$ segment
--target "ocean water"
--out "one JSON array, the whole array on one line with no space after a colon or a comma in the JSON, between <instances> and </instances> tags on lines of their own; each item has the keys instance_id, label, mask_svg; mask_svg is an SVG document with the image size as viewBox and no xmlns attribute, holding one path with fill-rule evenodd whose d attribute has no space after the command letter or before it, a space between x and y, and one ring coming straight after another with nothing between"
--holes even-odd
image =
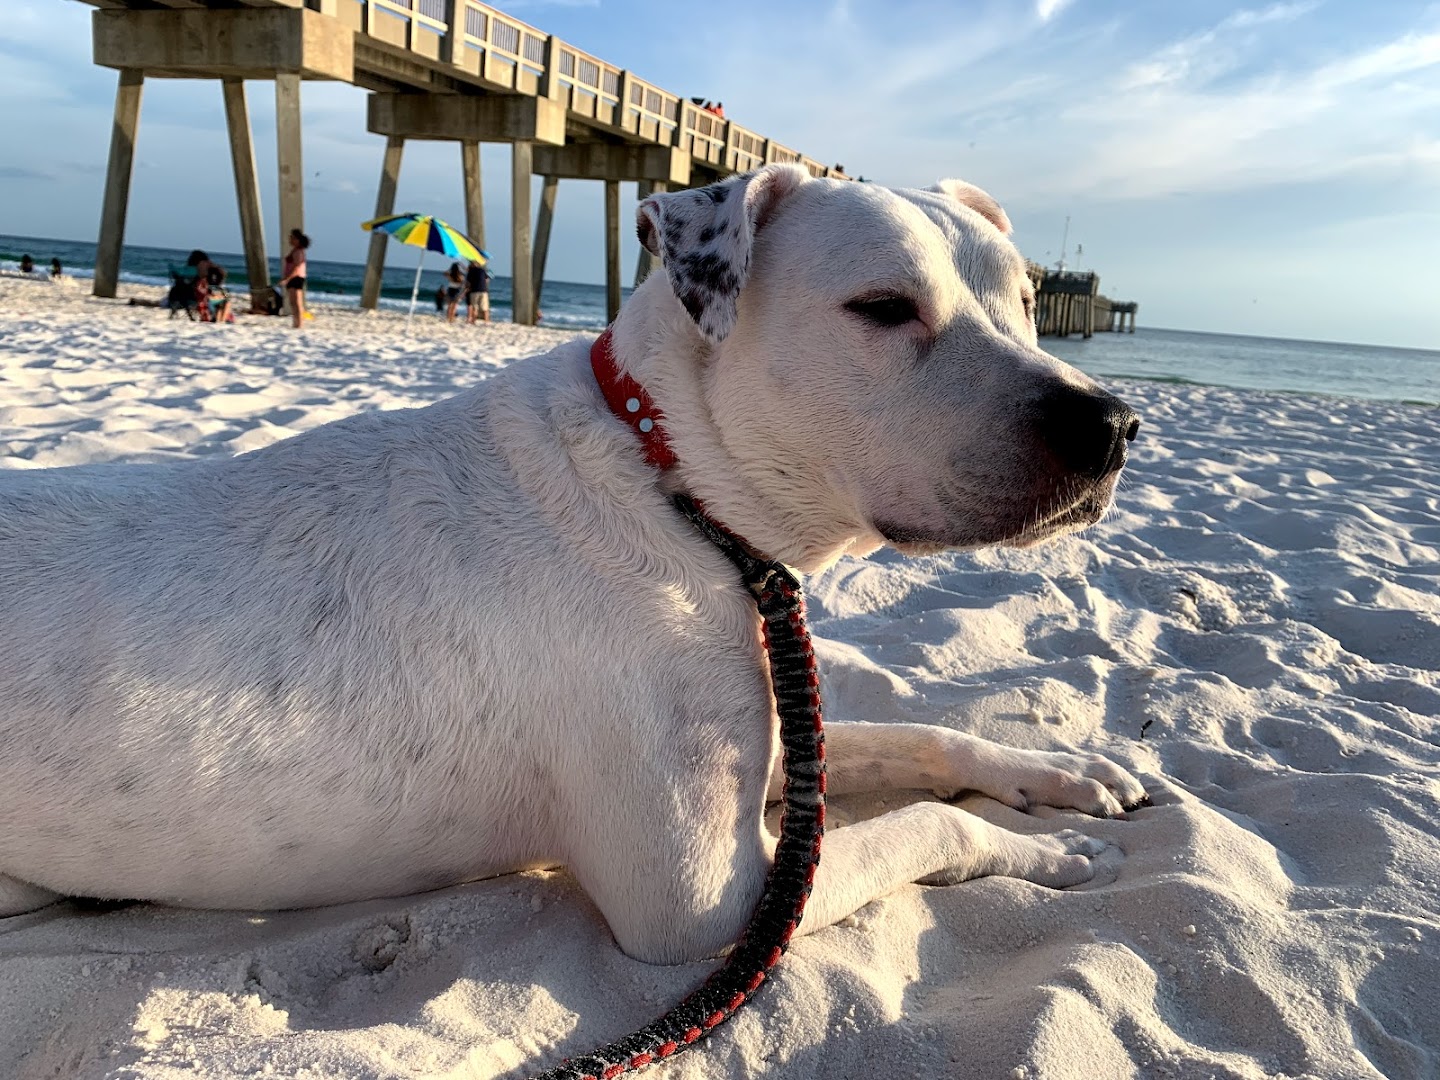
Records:
<instances>
[{"instance_id":1,"label":"ocean water","mask_svg":"<svg viewBox=\"0 0 1440 1080\"><path fill-rule=\"evenodd\" d=\"M1096 378L1117 377L1262 390L1440 404L1440 351L1434 351L1156 329L1141 326L1135 334L1099 333L1089 340L1045 338L1041 346ZM605 294L602 286L546 280L541 301L544 325L599 330L605 321ZM90 277L95 244L0 235L0 269L16 270L20 254L28 253L43 267L55 256L76 276ZM357 302L363 274L361 265L310 259L310 297L321 302ZM168 265L183 264L188 251L126 245L123 258L122 281L166 286ZM402 309L408 306L414 270L388 266L383 277L382 305ZM449 262L430 253L423 273L417 313L435 313L432 297ZM510 319L510 278L496 275L492 280L492 318ZM210 255L230 270L232 283L245 282L243 256L213 251ZM278 259L271 270L278 276Z\"/></svg>"},{"instance_id":2,"label":"ocean water","mask_svg":"<svg viewBox=\"0 0 1440 1080\"><path fill-rule=\"evenodd\" d=\"M1140 328L1133 334L1099 333L1087 341L1078 337L1041 339L1041 347L1098 379L1117 376L1183 384L1216 385L1242 389L1305 393L1354 398L1399 401L1431 405L1440 404L1440 351Z\"/></svg>"}]
</instances>

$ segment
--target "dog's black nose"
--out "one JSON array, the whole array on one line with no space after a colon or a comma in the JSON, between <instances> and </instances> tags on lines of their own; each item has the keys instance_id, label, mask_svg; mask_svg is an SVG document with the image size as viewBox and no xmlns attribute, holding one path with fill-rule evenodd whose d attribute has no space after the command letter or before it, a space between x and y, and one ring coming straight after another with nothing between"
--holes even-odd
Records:
<instances>
[{"instance_id":1,"label":"dog's black nose","mask_svg":"<svg viewBox=\"0 0 1440 1080\"><path fill-rule=\"evenodd\" d=\"M1097 479L1122 467L1126 457L1126 443L1134 440L1138 433L1140 419L1126 404L1109 393L1065 385L1049 391L1038 401L1038 428L1051 451L1068 470Z\"/></svg>"}]
</instances>

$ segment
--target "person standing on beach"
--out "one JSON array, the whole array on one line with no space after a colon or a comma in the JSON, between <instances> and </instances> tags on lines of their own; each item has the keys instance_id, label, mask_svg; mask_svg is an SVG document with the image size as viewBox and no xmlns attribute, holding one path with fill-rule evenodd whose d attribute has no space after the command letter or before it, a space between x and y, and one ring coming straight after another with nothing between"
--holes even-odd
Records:
<instances>
[{"instance_id":1,"label":"person standing on beach","mask_svg":"<svg viewBox=\"0 0 1440 1080\"><path fill-rule=\"evenodd\" d=\"M446 273L446 296L447 300L446 321L450 323L455 322L460 299L465 287L466 278L458 262L454 262Z\"/></svg>"},{"instance_id":2,"label":"person standing on beach","mask_svg":"<svg viewBox=\"0 0 1440 1080\"><path fill-rule=\"evenodd\" d=\"M482 319L485 323L490 323L490 311L489 292L490 274L481 261L471 261L466 272L467 314L467 323L473 324Z\"/></svg>"},{"instance_id":3,"label":"person standing on beach","mask_svg":"<svg viewBox=\"0 0 1440 1080\"><path fill-rule=\"evenodd\" d=\"M307 252L311 239L299 229L291 229L289 238L292 247L283 260L280 284L284 287L291 309L293 327L302 328L305 315L305 296L307 265Z\"/></svg>"}]
</instances>

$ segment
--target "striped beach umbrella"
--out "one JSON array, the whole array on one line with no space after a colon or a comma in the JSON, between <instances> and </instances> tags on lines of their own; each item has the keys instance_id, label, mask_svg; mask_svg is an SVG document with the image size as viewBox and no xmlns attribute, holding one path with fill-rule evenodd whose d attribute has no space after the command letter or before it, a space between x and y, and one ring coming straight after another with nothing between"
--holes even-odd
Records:
<instances>
[{"instance_id":1,"label":"striped beach umbrella","mask_svg":"<svg viewBox=\"0 0 1440 1080\"><path fill-rule=\"evenodd\" d=\"M367 231L383 231L403 243L418 247L420 252L407 322L407 328L415 308L424 258L427 251L435 251L453 259L463 259L473 262L488 262L489 254L477 247L463 234L442 220L429 215L407 213L383 217L362 223L362 228Z\"/></svg>"}]
</instances>

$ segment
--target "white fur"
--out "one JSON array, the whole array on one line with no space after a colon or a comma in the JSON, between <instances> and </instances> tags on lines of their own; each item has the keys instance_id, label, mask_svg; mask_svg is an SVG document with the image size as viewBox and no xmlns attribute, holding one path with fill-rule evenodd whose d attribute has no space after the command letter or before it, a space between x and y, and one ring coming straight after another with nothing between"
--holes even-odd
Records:
<instances>
[{"instance_id":1,"label":"white fur","mask_svg":"<svg viewBox=\"0 0 1440 1080\"><path fill-rule=\"evenodd\" d=\"M686 191L645 204L641 224L682 286L697 290L693 319L662 274L638 289L614 326L617 356L660 403L681 464L663 476L644 464L632 434L606 411L582 341L510 366L481 385L428 408L358 415L232 460L0 473L0 747L0 915L31 909L62 893L221 908L289 908L403 894L539 865L566 864L599 905L623 950L651 962L712 955L732 942L755 905L774 849L762 817L776 754L776 726L754 611L728 562L671 509L666 492L685 489L758 548L807 572L884 543L880 522L907 548L1033 541L1092 520L1108 504L1116 474L1078 483L1057 465L1026 405L1049 388L1092 384L1039 350L1023 304L1024 264L975 199L825 181L779 166L728 182L735 203ZM831 832L803 931L824 927L904 881L1007 873L1058 887L1087 879L1096 845L1077 833L1023 838L938 801ZM828 729L832 792L889 786L982 791L1017 807L1042 803L1109 815L1144 794L1135 779L1101 758L1011 750L936 727L840 723ZM853 298L901 291L918 299L919 324L878 328L844 307ZM736 274L685 282L679 258L700 244Z\"/></svg>"}]
</instances>

